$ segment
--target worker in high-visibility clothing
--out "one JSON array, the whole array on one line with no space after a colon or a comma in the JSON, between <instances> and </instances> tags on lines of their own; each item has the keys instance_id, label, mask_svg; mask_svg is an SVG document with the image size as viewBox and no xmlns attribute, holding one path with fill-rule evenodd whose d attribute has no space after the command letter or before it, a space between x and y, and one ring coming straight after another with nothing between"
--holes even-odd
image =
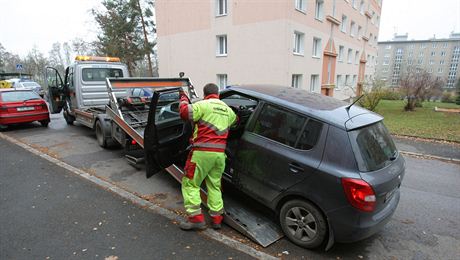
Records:
<instances>
[{"instance_id":1,"label":"worker in high-visibility clothing","mask_svg":"<svg viewBox=\"0 0 460 260\"><path fill-rule=\"evenodd\" d=\"M180 117L184 120L193 121L194 125L192 137L190 139L191 148L185 166L185 175L182 180L182 193L184 201L184 206L188 215L187 221L180 224L180 228L184 230L201 230L206 228L204 216L201 211L200 185L205 181L208 195L207 204L212 221L211 226L215 229L220 229L223 218L223 210L224 208L221 191L221 179L225 166L226 157L225 152L226 144L230 126L238 119L232 109L219 99L219 89L217 85L210 83L204 86L203 91L205 96L203 100L190 104L189 100L185 93L181 91L180 112Z\"/></svg>"}]
</instances>

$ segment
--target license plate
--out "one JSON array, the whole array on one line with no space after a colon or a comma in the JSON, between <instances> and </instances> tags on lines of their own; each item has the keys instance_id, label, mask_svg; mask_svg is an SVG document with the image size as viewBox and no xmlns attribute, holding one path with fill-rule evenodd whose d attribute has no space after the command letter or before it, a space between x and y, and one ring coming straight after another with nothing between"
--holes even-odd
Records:
<instances>
[{"instance_id":1,"label":"license plate","mask_svg":"<svg viewBox=\"0 0 460 260\"><path fill-rule=\"evenodd\" d=\"M18 106L17 111L27 111L34 110L34 107L19 107Z\"/></svg>"}]
</instances>

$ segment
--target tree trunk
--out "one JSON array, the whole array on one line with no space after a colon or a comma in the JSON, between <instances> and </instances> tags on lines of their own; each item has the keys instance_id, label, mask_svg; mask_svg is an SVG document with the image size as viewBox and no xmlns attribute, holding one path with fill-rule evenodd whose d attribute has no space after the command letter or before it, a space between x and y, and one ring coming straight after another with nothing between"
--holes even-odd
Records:
<instances>
[{"instance_id":1,"label":"tree trunk","mask_svg":"<svg viewBox=\"0 0 460 260\"><path fill-rule=\"evenodd\" d=\"M144 37L144 49L146 53L145 53L147 57L148 63L149 76L152 77L153 77L153 72L151 59L150 54L150 50L148 50L148 43L147 32L145 26L143 14L142 9L140 4L140 0L137 0L138 5L141 18L142 25L143 29Z\"/></svg>"}]
</instances>

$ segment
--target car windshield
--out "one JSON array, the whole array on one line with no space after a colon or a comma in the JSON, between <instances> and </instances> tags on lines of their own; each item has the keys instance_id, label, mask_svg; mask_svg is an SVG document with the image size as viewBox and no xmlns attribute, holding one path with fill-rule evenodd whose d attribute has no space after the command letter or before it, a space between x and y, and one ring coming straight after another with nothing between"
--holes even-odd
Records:
<instances>
[{"instance_id":1,"label":"car windshield","mask_svg":"<svg viewBox=\"0 0 460 260\"><path fill-rule=\"evenodd\" d=\"M40 85L38 83L34 82L24 82L22 83L24 87L34 87L32 88L40 87Z\"/></svg>"},{"instance_id":2,"label":"car windshield","mask_svg":"<svg viewBox=\"0 0 460 260\"><path fill-rule=\"evenodd\" d=\"M389 164L395 159L397 152L395 145L382 121L378 123L362 128L348 132L351 141L356 160L360 171L365 172L374 171L383 168Z\"/></svg>"},{"instance_id":3,"label":"car windshield","mask_svg":"<svg viewBox=\"0 0 460 260\"><path fill-rule=\"evenodd\" d=\"M83 77L83 81L104 81L108 77L112 77L116 78L123 77L123 73L121 69L107 68L84 68L82 71Z\"/></svg>"},{"instance_id":4,"label":"car windshield","mask_svg":"<svg viewBox=\"0 0 460 260\"><path fill-rule=\"evenodd\" d=\"M39 95L37 93L30 91L9 91L7 92L1 92L1 100L4 102L9 102L22 101L32 99L41 99Z\"/></svg>"}]
</instances>

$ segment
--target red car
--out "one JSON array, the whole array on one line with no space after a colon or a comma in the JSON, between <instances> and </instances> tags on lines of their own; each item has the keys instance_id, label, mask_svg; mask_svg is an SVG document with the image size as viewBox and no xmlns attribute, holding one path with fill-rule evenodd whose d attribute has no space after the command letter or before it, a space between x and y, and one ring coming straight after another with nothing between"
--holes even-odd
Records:
<instances>
[{"instance_id":1,"label":"red car","mask_svg":"<svg viewBox=\"0 0 460 260\"><path fill-rule=\"evenodd\" d=\"M0 89L0 130L7 128L8 125L22 123L26 123L35 121L39 121L43 127L47 127L50 121L49 111L46 103L38 94L31 90Z\"/></svg>"}]
</instances>

